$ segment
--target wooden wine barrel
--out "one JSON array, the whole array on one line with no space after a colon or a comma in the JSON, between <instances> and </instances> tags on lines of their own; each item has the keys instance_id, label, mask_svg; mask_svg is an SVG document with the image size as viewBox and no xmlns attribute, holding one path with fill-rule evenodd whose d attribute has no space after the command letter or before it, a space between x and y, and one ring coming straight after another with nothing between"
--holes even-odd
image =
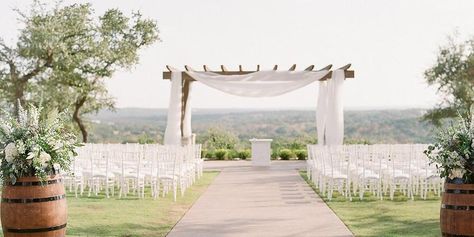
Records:
<instances>
[{"instance_id":1,"label":"wooden wine barrel","mask_svg":"<svg viewBox=\"0 0 474 237\"><path fill-rule=\"evenodd\" d=\"M27 177L21 178L13 185L10 183L5 184L2 191L1 210L1 220L4 237L56 237L65 236L67 221L67 206L64 186L59 175L49 176L47 182L42 184L37 177Z\"/></svg>"},{"instance_id":2,"label":"wooden wine barrel","mask_svg":"<svg viewBox=\"0 0 474 237\"><path fill-rule=\"evenodd\" d=\"M445 191L443 194L440 215L440 219L441 231L443 236L474 236L474 184L455 184L445 183Z\"/></svg>"}]
</instances>

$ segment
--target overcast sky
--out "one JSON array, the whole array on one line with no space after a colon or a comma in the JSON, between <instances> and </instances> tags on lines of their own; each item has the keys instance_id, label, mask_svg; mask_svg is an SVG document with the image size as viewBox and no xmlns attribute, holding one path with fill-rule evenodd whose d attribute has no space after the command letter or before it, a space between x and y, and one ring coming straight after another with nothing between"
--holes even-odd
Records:
<instances>
[{"instance_id":1,"label":"overcast sky","mask_svg":"<svg viewBox=\"0 0 474 237\"><path fill-rule=\"evenodd\" d=\"M345 84L345 108L356 108L431 107L439 101L434 89L427 86L423 78L423 71L434 63L439 46L446 43L447 36L458 30L463 39L474 35L474 1L468 0L387 1L375 0L370 1L354 0L341 1L287 0L258 1L252 0L191 0L187 1L179 0L103 0L92 1L98 15L109 8L118 8L127 13L139 10L146 16L157 20L163 41L141 51L140 63L130 71L118 72L107 83L110 93L117 98L117 107L167 108L169 98L169 81L162 80L162 72L167 64L182 68L186 64L199 69L203 63L217 69L222 63L230 69L237 69L239 63L251 71L258 64L269 70L275 64L285 69L296 63L299 70L313 63L319 68L331 63L336 67L352 62L357 78L347 80ZM257 99L230 96L197 83L192 94L194 108L248 108L315 107L317 88L316 83L280 97ZM8 42L14 42L19 25L13 8L28 9L30 0L3 0L0 10L0 36ZM68 3L85 1L64 1Z\"/></svg>"}]
</instances>

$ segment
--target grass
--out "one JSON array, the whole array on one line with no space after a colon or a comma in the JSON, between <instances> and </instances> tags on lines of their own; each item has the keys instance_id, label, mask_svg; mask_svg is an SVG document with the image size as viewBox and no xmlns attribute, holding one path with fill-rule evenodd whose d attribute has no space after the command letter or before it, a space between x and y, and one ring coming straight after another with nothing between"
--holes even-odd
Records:
<instances>
[{"instance_id":1,"label":"grass","mask_svg":"<svg viewBox=\"0 0 474 237\"><path fill-rule=\"evenodd\" d=\"M388 200L380 201L369 195L364 195L367 197L362 201L355 197L352 202L348 201L343 197L335 197L331 202L323 198L327 204L336 214L349 228L356 236L374 237L409 236L420 236L432 237L441 236L439 226L439 221L440 199L436 197L431 197L427 200L408 200L400 195L394 201ZM317 193L316 187L308 181L306 172L302 171L299 173Z\"/></svg>"},{"instance_id":2,"label":"grass","mask_svg":"<svg viewBox=\"0 0 474 237\"><path fill-rule=\"evenodd\" d=\"M146 198L142 200L132 196L120 199L116 198L106 199L103 194L96 197L87 197L75 198L73 194L68 194L67 198L68 206L68 223L67 236L117 236L121 237L148 236L165 236L206 189L212 182L219 172L204 172L204 176L191 187L187 189L183 198L178 195L177 202L173 202L172 193L166 197L153 200L148 193Z\"/></svg>"}]
</instances>

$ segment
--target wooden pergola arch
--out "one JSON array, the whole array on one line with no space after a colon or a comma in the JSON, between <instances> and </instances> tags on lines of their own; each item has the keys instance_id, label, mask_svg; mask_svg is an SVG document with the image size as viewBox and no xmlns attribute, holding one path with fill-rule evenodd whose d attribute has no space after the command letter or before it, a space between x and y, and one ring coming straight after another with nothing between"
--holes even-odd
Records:
<instances>
[{"instance_id":1,"label":"wooden pergola arch","mask_svg":"<svg viewBox=\"0 0 474 237\"><path fill-rule=\"evenodd\" d=\"M196 71L186 64L184 67L186 69L182 73L182 82L181 115L180 127L181 129L181 135L183 138L183 129L184 117L186 109L189 94L190 84L193 81L197 81L185 71ZM242 65L239 65L239 71L230 71L223 65L220 66L220 71L211 70L208 65L203 65L204 72L211 72L216 73L222 75L242 75L256 72L260 70L260 65L256 65L256 70L252 70L248 71L243 69ZM318 70L314 70L315 66L311 65L304 69L304 71L318 71L329 70L328 72L320 81L328 80L332 78L332 73L331 69L333 65L330 64ZM349 70L352 64L348 64L338 68L344 70L345 78L354 78L355 74L355 70ZM167 71L163 71L163 80L170 80L172 71L171 67L168 65L166 65ZM287 71L296 71L296 64L293 64ZM278 65L274 65L273 70L278 70Z\"/></svg>"}]
</instances>

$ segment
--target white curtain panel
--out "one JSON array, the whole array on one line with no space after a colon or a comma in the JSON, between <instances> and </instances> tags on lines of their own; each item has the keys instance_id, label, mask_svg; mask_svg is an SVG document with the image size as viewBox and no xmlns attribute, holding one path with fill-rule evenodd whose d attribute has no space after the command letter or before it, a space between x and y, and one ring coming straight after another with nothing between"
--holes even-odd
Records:
<instances>
[{"instance_id":1,"label":"white curtain panel","mask_svg":"<svg viewBox=\"0 0 474 237\"><path fill-rule=\"evenodd\" d=\"M327 106L326 116L325 137L325 145L342 145L344 136L344 125L343 102L343 86L345 79L345 75L344 70L335 70L333 72L331 80L328 81Z\"/></svg>"},{"instance_id":2,"label":"white curtain panel","mask_svg":"<svg viewBox=\"0 0 474 237\"><path fill-rule=\"evenodd\" d=\"M164 144L167 145L181 145L181 130L180 126L181 118L181 111L182 89L182 75L181 71L177 71L173 70L171 74L171 87L169 104L166 131L165 129ZM190 118L190 114L188 117Z\"/></svg>"},{"instance_id":3,"label":"white curtain panel","mask_svg":"<svg viewBox=\"0 0 474 237\"><path fill-rule=\"evenodd\" d=\"M202 83L211 87L229 94L246 97L269 97L281 95L303 87L324 77L328 73L327 69L322 71L260 71L243 75L222 75L210 72L195 72L191 71L187 72L193 78Z\"/></svg>"},{"instance_id":4,"label":"white curtain panel","mask_svg":"<svg viewBox=\"0 0 474 237\"><path fill-rule=\"evenodd\" d=\"M317 136L319 146L320 145L325 145L326 122L327 121L328 99L328 81L320 81L319 84L318 96L316 114Z\"/></svg>"}]
</instances>

